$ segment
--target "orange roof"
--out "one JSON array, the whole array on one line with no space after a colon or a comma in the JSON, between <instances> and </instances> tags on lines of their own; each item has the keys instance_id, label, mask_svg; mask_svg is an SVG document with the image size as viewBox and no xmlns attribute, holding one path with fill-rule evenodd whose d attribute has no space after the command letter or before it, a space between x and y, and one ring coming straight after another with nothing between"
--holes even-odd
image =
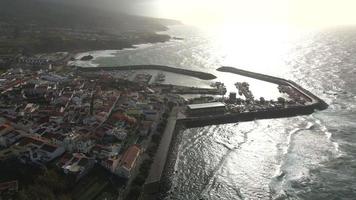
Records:
<instances>
[{"instance_id":1,"label":"orange roof","mask_svg":"<svg viewBox=\"0 0 356 200\"><path fill-rule=\"evenodd\" d=\"M131 170L135 163L135 162L139 155L140 151L140 147L138 145L134 145L130 147L129 147L122 156L120 160L120 165L129 170Z\"/></svg>"},{"instance_id":2,"label":"orange roof","mask_svg":"<svg viewBox=\"0 0 356 200\"><path fill-rule=\"evenodd\" d=\"M117 120L122 121L124 121L130 124L132 124L136 123L136 119L127 115L123 113L118 112L114 114L113 113L112 117Z\"/></svg>"},{"instance_id":3,"label":"orange roof","mask_svg":"<svg viewBox=\"0 0 356 200\"><path fill-rule=\"evenodd\" d=\"M12 127L10 125L5 123L6 124L2 124L0 127L0 131L2 131L2 130Z\"/></svg>"}]
</instances>

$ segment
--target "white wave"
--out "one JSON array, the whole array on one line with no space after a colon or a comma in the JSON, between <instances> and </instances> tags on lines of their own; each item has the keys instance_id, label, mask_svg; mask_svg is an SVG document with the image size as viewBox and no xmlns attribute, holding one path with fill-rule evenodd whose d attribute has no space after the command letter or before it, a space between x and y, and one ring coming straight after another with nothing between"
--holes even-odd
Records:
<instances>
[{"instance_id":1,"label":"white wave","mask_svg":"<svg viewBox=\"0 0 356 200\"><path fill-rule=\"evenodd\" d=\"M270 182L269 187L272 197L272 199L285 199L286 195L284 190L283 187L285 187L286 182L286 178L288 171L287 172L284 168L286 164L287 165L286 161L282 161L280 164L276 166L276 170L273 177ZM307 122L304 128L295 128L290 131L289 132L286 143L286 147L283 150L282 157L287 157L290 153L290 152L293 147L293 139L297 133L301 132L299 131L309 130L313 129L315 126L315 124L311 122ZM298 176L304 176L308 172L304 171L300 171ZM293 177L296 178L296 175Z\"/></svg>"},{"instance_id":2,"label":"white wave","mask_svg":"<svg viewBox=\"0 0 356 200\"><path fill-rule=\"evenodd\" d=\"M100 51L95 51L83 52L79 53L74 56L75 60L74 61L70 61L69 60L68 65L72 65L84 67L97 67L100 65L96 63L95 64L95 60L99 58L114 57L116 56L116 53L120 50L98 50ZM85 55L89 55L93 56L93 59L89 61L84 61L80 60L83 56L87 56Z\"/></svg>"},{"instance_id":3,"label":"white wave","mask_svg":"<svg viewBox=\"0 0 356 200\"><path fill-rule=\"evenodd\" d=\"M316 119L315 122L320 126L320 130L325 134L327 141L331 143L333 146L336 153L336 156L339 157L343 155L345 154L339 149L339 144L337 142L333 141L332 137L332 133L328 131L327 127L320 121L322 120Z\"/></svg>"},{"instance_id":4,"label":"white wave","mask_svg":"<svg viewBox=\"0 0 356 200\"><path fill-rule=\"evenodd\" d=\"M120 52L131 51L139 49L143 49L146 48L151 47L156 44L150 43L145 43L143 44L132 45L134 46L130 48L126 48L119 50L101 50L84 52L78 53L74 56L75 60L74 61L70 61L69 60L68 65L74 65L84 67L97 67L100 65L94 62L99 58L105 58L116 57ZM85 55L90 55L94 58L89 61L84 61L80 60L83 56L87 56Z\"/></svg>"}]
</instances>

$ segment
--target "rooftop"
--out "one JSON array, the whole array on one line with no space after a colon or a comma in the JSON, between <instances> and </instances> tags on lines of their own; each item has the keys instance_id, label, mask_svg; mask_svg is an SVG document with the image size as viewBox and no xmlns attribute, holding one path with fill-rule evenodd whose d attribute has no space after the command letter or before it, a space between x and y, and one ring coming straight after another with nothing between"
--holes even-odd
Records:
<instances>
[{"instance_id":1,"label":"rooftop","mask_svg":"<svg viewBox=\"0 0 356 200\"><path fill-rule=\"evenodd\" d=\"M52 145L46 144L45 144L39 149L41 149L47 152L52 153L56 151L57 149L57 147Z\"/></svg>"},{"instance_id":2,"label":"rooftop","mask_svg":"<svg viewBox=\"0 0 356 200\"><path fill-rule=\"evenodd\" d=\"M140 151L140 149L138 145L133 145L127 149L123 155L120 160L120 165L129 170L131 170L134 165L134 164L136 160L139 155Z\"/></svg>"},{"instance_id":3,"label":"rooftop","mask_svg":"<svg viewBox=\"0 0 356 200\"><path fill-rule=\"evenodd\" d=\"M197 104L192 104L188 105L188 108L191 110L197 109L201 109L212 108L225 107L225 104L221 102L213 102L209 103Z\"/></svg>"}]
</instances>

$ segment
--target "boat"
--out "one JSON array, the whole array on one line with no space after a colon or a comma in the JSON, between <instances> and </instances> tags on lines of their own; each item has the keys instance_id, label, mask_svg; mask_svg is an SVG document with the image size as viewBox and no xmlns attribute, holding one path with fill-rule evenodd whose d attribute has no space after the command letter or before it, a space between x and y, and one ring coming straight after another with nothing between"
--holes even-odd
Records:
<instances>
[{"instance_id":1,"label":"boat","mask_svg":"<svg viewBox=\"0 0 356 200\"><path fill-rule=\"evenodd\" d=\"M161 72L157 74L156 79L155 77L156 82L161 82L165 81L165 75Z\"/></svg>"},{"instance_id":2,"label":"boat","mask_svg":"<svg viewBox=\"0 0 356 200\"><path fill-rule=\"evenodd\" d=\"M212 87L217 87L215 88L222 87L224 86L224 83L220 82L214 82L209 85Z\"/></svg>"}]
</instances>

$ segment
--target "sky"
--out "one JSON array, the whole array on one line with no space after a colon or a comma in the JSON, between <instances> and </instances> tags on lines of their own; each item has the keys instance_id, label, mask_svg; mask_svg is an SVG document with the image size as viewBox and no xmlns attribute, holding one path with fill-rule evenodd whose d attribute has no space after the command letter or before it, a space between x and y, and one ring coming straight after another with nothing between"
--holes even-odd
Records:
<instances>
[{"instance_id":1,"label":"sky","mask_svg":"<svg viewBox=\"0 0 356 200\"><path fill-rule=\"evenodd\" d=\"M319 26L342 25L356 24L356 0L50 0L87 5L120 12L128 12L134 14L157 17L177 19L182 21L186 24L190 24L202 26L210 26L216 24L283 24L299 26Z\"/></svg>"}]
</instances>

